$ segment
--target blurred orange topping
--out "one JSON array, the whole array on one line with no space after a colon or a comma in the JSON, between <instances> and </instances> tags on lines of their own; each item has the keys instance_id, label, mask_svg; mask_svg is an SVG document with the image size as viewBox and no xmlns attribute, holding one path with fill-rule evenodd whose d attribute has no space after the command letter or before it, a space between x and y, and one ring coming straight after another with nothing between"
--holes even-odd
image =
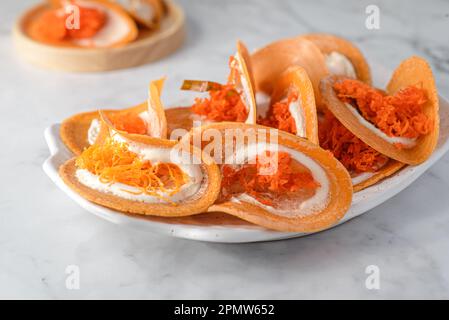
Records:
<instances>
[{"instance_id":1,"label":"blurred orange topping","mask_svg":"<svg viewBox=\"0 0 449 320\"><path fill-rule=\"evenodd\" d=\"M76 24L77 15L73 13L68 14L63 11L65 9L58 9L48 10L42 13L33 24L31 32L34 37L41 41L48 42L54 42L61 41L65 39L83 39L92 37L105 25L107 18L106 14L102 11L95 8L90 8L78 6L79 10L79 25Z\"/></svg>"},{"instance_id":2,"label":"blurred orange topping","mask_svg":"<svg viewBox=\"0 0 449 320\"><path fill-rule=\"evenodd\" d=\"M49 42L59 41L63 40L67 35L67 31L65 25L66 16L58 10L50 10L42 13L33 25L31 31L34 37L41 41L51 41Z\"/></svg>"},{"instance_id":3,"label":"blurred orange topping","mask_svg":"<svg viewBox=\"0 0 449 320\"><path fill-rule=\"evenodd\" d=\"M68 32L69 37L76 39L92 38L105 24L107 19L106 15L103 11L93 8L83 7L79 6L80 14L80 18L79 29L69 29Z\"/></svg>"}]
</instances>

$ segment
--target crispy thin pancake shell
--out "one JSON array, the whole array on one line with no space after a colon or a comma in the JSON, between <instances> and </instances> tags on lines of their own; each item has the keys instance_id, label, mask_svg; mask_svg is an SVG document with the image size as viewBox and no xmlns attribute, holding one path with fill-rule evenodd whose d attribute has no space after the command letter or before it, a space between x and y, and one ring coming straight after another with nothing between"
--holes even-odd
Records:
<instances>
[{"instance_id":1,"label":"crispy thin pancake shell","mask_svg":"<svg viewBox=\"0 0 449 320\"><path fill-rule=\"evenodd\" d=\"M350 60L355 69L357 78L365 83L372 84L371 75L369 66L362 52L355 46L349 41L345 39L331 34L314 33L303 35L298 37L300 38L304 38L311 41L320 49L322 53L326 55L332 52L337 52L343 55Z\"/></svg>"},{"instance_id":2,"label":"crispy thin pancake shell","mask_svg":"<svg viewBox=\"0 0 449 320\"><path fill-rule=\"evenodd\" d=\"M79 155L85 148L89 146L88 137L88 130L91 124L92 120L98 118L98 114L97 110L92 112L88 112L77 114L66 119L61 123L60 130L60 135L61 139L69 150L76 155Z\"/></svg>"},{"instance_id":3,"label":"crispy thin pancake shell","mask_svg":"<svg viewBox=\"0 0 449 320\"><path fill-rule=\"evenodd\" d=\"M276 79L289 67L297 65L303 67L306 71L313 85L316 103L320 105L321 101L320 97L319 84L320 80L328 74L324 56L316 45L312 42L306 39L293 38L276 41L254 52L251 57L252 66L256 85L256 91L262 91L271 95L274 88Z\"/></svg>"},{"instance_id":4,"label":"crispy thin pancake shell","mask_svg":"<svg viewBox=\"0 0 449 320\"><path fill-rule=\"evenodd\" d=\"M127 213L146 215L169 217L176 217L187 216L200 213L206 211L209 207L216 199L219 193L221 182L221 176L220 171L217 165L207 157L204 157L200 150L194 148L192 152L200 156L203 161L201 165L204 176L203 185L198 193L191 197L175 205L163 203L147 203L125 199L106 193L101 192L90 188L79 182L75 175L77 169L75 164L76 158L71 159L61 166L59 172L62 178L67 185L86 199L100 205ZM122 134L125 138L135 142L158 148L172 148L176 145L175 141L164 140L141 135L131 134Z\"/></svg>"},{"instance_id":5,"label":"crispy thin pancake shell","mask_svg":"<svg viewBox=\"0 0 449 320\"><path fill-rule=\"evenodd\" d=\"M436 146L439 133L439 116L438 112L439 108L437 92L432 72L429 65L424 59L417 57L411 57L403 62L395 71L387 87L387 93L392 94L404 87L411 85L415 85L423 88L426 92L428 101L424 107L424 113L434 122L434 128L430 133L418 138L414 147L400 149L383 139L359 122L356 116L349 110L347 106L338 99L333 89L333 84L346 78L342 77L329 77L323 80L321 84L321 89L324 101L326 105L345 127L367 144L379 152L391 158L406 164L415 165L424 162L432 153Z\"/></svg>"},{"instance_id":6,"label":"crispy thin pancake shell","mask_svg":"<svg viewBox=\"0 0 449 320\"><path fill-rule=\"evenodd\" d=\"M289 217L278 215L266 210L261 207L244 201L238 202L231 202L217 203L210 207L209 211L221 211L235 216L247 221L269 229L290 232L309 232L321 230L330 227L343 217L349 208L352 200L352 186L350 176L344 167L331 154L305 139L274 129L263 126L229 122L224 122L207 125L200 128L194 128L189 135L184 137L183 142L190 143L199 139L197 135L203 134L207 129L214 129L223 132L227 129L240 129L244 132L253 132L258 129L267 130L271 130L278 133L278 142L285 147L299 151L318 162L326 172L329 180L329 202L324 210L304 216Z\"/></svg>"},{"instance_id":7,"label":"crispy thin pancake shell","mask_svg":"<svg viewBox=\"0 0 449 320\"><path fill-rule=\"evenodd\" d=\"M250 91L245 94L249 96L248 117L246 123L252 124L256 124L257 114L255 96L255 90L254 92L255 85L255 81L253 73L253 69L251 63L251 59L248 51L245 45L241 41L237 41L237 55L239 56L239 60L243 63L240 63L241 71L246 80L248 84L248 90ZM242 89L245 90L245 88Z\"/></svg>"},{"instance_id":8,"label":"crispy thin pancake shell","mask_svg":"<svg viewBox=\"0 0 449 320\"><path fill-rule=\"evenodd\" d=\"M93 119L99 119L98 111L93 111L77 114L64 120L61 125L60 130L60 135L62 140L69 150L76 155L79 155L85 148L89 146L88 139L88 130ZM169 138L173 130L178 129L183 129L188 132L192 127L193 121L192 114L189 107L177 107L164 110L167 121L167 128L168 136ZM106 114L125 112L133 110L137 113L145 111L147 107L147 103L146 102L131 108L120 110L105 110Z\"/></svg>"},{"instance_id":9,"label":"crispy thin pancake shell","mask_svg":"<svg viewBox=\"0 0 449 320\"><path fill-rule=\"evenodd\" d=\"M298 66L294 66L287 69L281 76L274 89L271 100L271 104L280 100L287 96L288 91L292 86L297 90L301 108L305 117L306 135L305 138L319 146L317 112L315 102L313 87L311 82L304 68ZM299 114L302 111L298 110Z\"/></svg>"},{"instance_id":10,"label":"crispy thin pancake shell","mask_svg":"<svg viewBox=\"0 0 449 320\"><path fill-rule=\"evenodd\" d=\"M158 138L167 139L167 121L165 113L164 107L161 100L161 94L165 80L164 78L158 80L150 82L149 88L148 109L148 113L150 118L149 135Z\"/></svg>"},{"instance_id":11,"label":"crispy thin pancake shell","mask_svg":"<svg viewBox=\"0 0 449 320\"><path fill-rule=\"evenodd\" d=\"M149 216L145 216L132 214L128 214L128 215L139 218L152 221L170 224L179 224L197 226L209 226L213 227L218 226L236 226L251 227L255 228L259 227L255 225L239 218L222 212L207 212L188 216L178 217L169 217Z\"/></svg>"},{"instance_id":12,"label":"crispy thin pancake shell","mask_svg":"<svg viewBox=\"0 0 449 320\"><path fill-rule=\"evenodd\" d=\"M396 152L397 157L389 156L407 164L417 164L426 160L433 152L437 144L439 133L439 102L437 89L431 68L425 59L416 56L412 56L402 62L393 74L391 79L387 86L387 93L391 95L403 88L410 85L416 85L422 87L426 92L428 101L424 108L424 113L434 122L434 128L430 133L419 138L415 147L410 149L404 149L399 152L395 149L391 150Z\"/></svg>"},{"instance_id":13,"label":"crispy thin pancake shell","mask_svg":"<svg viewBox=\"0 0 449 320\"><path fill-rule=\"evenodd\" d=\"M92 2L92 4L99 7L109 14L113 12L123 20L126 24L128 31L121 39L107 45L101 46L101 48L115 48L123 46L133 41L138 37L139 31L136 23L123 7L117 4L107 0L90 0L76 1L76 0L72 2L76 5L80 2ZM26 31L30 37L38 41L44 42L49 44L67 47L79 47L84 48L87 46L80 46L69 40L53 41L49 41L42 38L36 28L36 24L32 22ZM49 0L50 8L60 8L63 3L69 3L69 1L55 0ZM106 27L108 23L106 22Z\"/></svg>"},{"instance_id":14,"label":"crispy thin pancake shell","mask_svg":"<svg viewBox=\"0 0 449 320\"><path fill-rule=\"evenodd\" d=\"M359 183L353 186L354 193L355 192L356 192L364 189L375 184L380 181L389 176L390 176L395 173L399 170L404 167L404 164L399 162L395 160L390 159L386 165L380 169L371 177L366 180Z\"/></svg>"},{"instance_id":15,"label":"crispy thin pancake shell","mask_svg":"<svg viewBox=\"0 0 449 320\"><path fill-rule=\"evenodd\" d=\"M93 112L88 112L77 114L64 120L61 124L60 129L60 135L62 140L71 152L78 156L85 148L89 146L88 137L88 130L91 124L92 120L99 119L98 111L91 111ZM106 113L115 113L134 111L138 113L142 112L146 110L147 104L143 103L128 109L120 110L105 110Z\"/></svg>"},{"instance_id":16,"label":"crispy thin pancake shell","mask_svg":"<svg viewBox=\"0 0 449 320\"><path fill-rule=\"evenodd\" d=\"M190 107L176 107L174 108L170 108L165 110L167 120L168 130L169 134L177 129L183 129L189 132L193 125L193 114Z\"/></svg>"},{"instance_id":17,"label":"crispy thin pancake shell","mask_svg":"<svg viewBox=\"0 0 449 320\"><path fill-rule=\"evenodd\" d=\"M242 57L245 64L246 72L247 72L247 76L250 80L251 86L254 91L255 84L255 80L253 72L254 72L252 67L251 58L250 54L247 48L241 40L237 41L237 53Z\"/></svg>"}]
</instances>

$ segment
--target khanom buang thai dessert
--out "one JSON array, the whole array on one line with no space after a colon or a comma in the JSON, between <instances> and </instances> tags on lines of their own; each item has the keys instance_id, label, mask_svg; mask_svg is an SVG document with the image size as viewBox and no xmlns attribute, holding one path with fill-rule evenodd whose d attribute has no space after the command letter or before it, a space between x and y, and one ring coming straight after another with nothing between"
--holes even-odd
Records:
<instances>
[{"instance_id":1,"label":"khanom buang thai dessert","mask_svg":"<svg viewBox=\"0 0 449 320\"><path fill-rule=\"evenodd\" d=\"M60 167L60 175L68 186L85 198L95 203L127 213L168 217L177 217L197 214L205 211L213 204L219 193L221 177L218 167L215 163L198 149L192 148L183 152L188 152L192 158L186 163L183 157L174 141L118 131L106 115L102 113L100 134L95 143L86 149L78 156L68 161Z\"/></svg>"},{"instance_id":2,"label":"khanom buang thai dessert","mask_svg":"<svg viewBox=\"0 0 449 320\"><path fill-rule=\"evenodd\" d=\"M185 80L181 89L209 93L209 97L203 98L196 98L194 103L191 107L185 108L178 108L180 114L179 121L186 117L206 123L225 121L231 121L255 124L257 115L254 91L254 78L252 74L252 69L248 51L242 42L238 41L236 54L230 57L229 64L230 72L227 84L220 84L215 82L198 80Z\"/></svg>"},{"instance_id":3,"label":"khanom buang thai dessert","mask_svg":"<svg viewBox=\"0 0 449 320\"><path fill-rule=\"evenodd\" d=\"M137 39L140 31L146 29L156 29L165 13L164 4L159 0L124 0L120 1L104 0L50 0L48 7L40 11L26 26L25 31L32 39L46 44L68 48L110 48L123 46Z\"/></svg>"},{"instance_id":4,"label":"khanom buang thai dessert","mask_svg":"<svg viewBox=\"0 0 449 320\"><path fill-rule=\"evenodd\" d=\"M208 210L228 213L250 222L270 229L286 231L310 232L328 228L344 216L350 205L352 197L352 186L348 172L331 154L305 139L274 129L262 126L233 122L221 122L195 128L181 140L181 144L188 145L200 141L202 149L220 164L222 178L220 195L214 205ZM224 146L218 150L210 147L211 141L213 146Z\"/></svg>"},{"instance_id":5,"label":"khanom buang thai dessert","mask_svg":"<svg viewBox=\"0 0 449 320\"><path fill-rule=\"evenodd\" d=\"M305 70L312 84L314 90L316 106L318 110L322 110L324 107L321 101L319 86L320 80L328 75L340 75L358 79L371 85L371 75L369 66L360 50L349 41L333 35L316 33L318 34L307 34L292 38L284 39L273 42L260 49L256 50L251 56L251 61L255 78L256 98L258 107L267 100L266 96L271 96L277 80L282 73L291 66L300 66Z\"/></svg>"},{"instance_id":6,"label":"khanom buang thai dessert","mask_svg":"<svg viewBox=\"0 0 449 320\"><path fill-rule=\"evenodd\" d=\"M149 83L148 98L146 102L137 106L122 110L102 110L108 117L108 118L117 130L133 134L147 135L151 137L158 138L167 139L169 133L168 129L166 116L160 96L162 91L165 79L163 78ZM100 121L98 111L88 112L75 115L63 121L61 125L60 132L61 138L69 149L75 154L79 154L88 146L94 144L98 136L100 128Z\"/></svg>"},{"instance_id":7,"label":"khanom buang thai dessert","mask_svg":"<svg viewBox=\"0 0 449 320\"><path fill-rule=\"evenodd\" d=\"M318 144L318 132L317 113L312 84L305 71L302 67L296 66L292 66L285 71L276 82L276 84L272 94L270 103L264 113L258 109L259 116L258 123L267 126L279 129L301 137L306 138L313 143Z\"/></svg>"},{"instance_id":8,"label":"khanom buang thai dessert","mask_svg":"<svg viewBox=\"0 0 449 320\"><path fill-rule=\"evenodd\" d=\"M94 0L86 0L62 1L53 1L53 6L43 11L32 21L28 24L27 33L33 39L40 42L53 45L67 47L86 47L90 48L113 47L124 45L136 39L138 34L138 29L136 24L123 8L115 4L108 1Z\"/></svg>"},{"instance_id":9,"label":"khanom buang thai dessert","mask_svg":"<svg viewBox=\"0 0 449 320\"><path fill-rule=\"evenodd\" d=\"M335 76L322 79L321 87L323 100L328 110L319 122L320 132L320 145L324 148L330 150L345 166L353 176L357 189L368 186L392 174L406 164L418 164L426 160L432 153L437 143L439 128L438 103L437 93L431 70L427 63L420 57L411 57L403 62L395 71L385 91L374 88L358 80Z\"/></svg>"}]
</instances>

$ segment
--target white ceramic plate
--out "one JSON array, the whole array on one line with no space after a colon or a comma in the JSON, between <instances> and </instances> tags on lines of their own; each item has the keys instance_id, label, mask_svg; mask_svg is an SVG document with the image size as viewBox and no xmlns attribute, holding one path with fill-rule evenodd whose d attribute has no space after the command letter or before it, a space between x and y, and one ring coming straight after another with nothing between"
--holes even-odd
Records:
<instances>
[{"instance_id":1,"label":"white ceramic plate","mask_svg":"<svg viewBox=\"0 0 449 320\"><path fill-rule=\"evenodd\" d=\"M45 136L51 155L43 164L43 169L56 185L78 204L89 212L114 223L133 227L143 230L188 239L204 241L228 243L239 243L277 240L303 236L307 233L286 233L273 231L255 226L229 226L223 225L211 226L178 224L153 221L136 216L129 216L116 211L95 204L85 199L65 185L58 173L58 168L67 160L73 157L59 137L59 124L55 124L45 129ZM440 133L438 145L431 157L423 164L416 166L408 166L377 184L354 194L352 205L349 211L337 225L347 221L366 212L389 199L407 187L443 156L449 150L449 102L440 96ZM379 87L383 87L383 82L390 73L374 71L374 81ZM382 70L380 67L373 70Z\"/></svg>"}]
</instances>

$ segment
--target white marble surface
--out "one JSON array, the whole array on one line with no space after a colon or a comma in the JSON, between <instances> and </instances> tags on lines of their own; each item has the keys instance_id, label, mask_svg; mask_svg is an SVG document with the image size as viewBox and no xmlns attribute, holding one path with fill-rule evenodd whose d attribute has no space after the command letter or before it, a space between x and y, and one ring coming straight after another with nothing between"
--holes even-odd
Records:
<instances>
[{"instance_id":1,"label":"white marble surface","mask_svg":"<svg viewBox=\"0 0 449 320\"><path fill-rule=\"evenodd\" d=\"M147 81L168 74L169 82L164 97L168 101L179 100L175 90L184 77L221 80L225 79L227 58L234 50L235 41L240 38L253 50L272 40L309 31L335 32L356 41L368 56L392 68L409 55L418 54L428 58L434 69L440 93L449 97L449 51L447 30L449 25L449 3L444 1L348 1L342 2L328 1L181 1L187 13L188 37L186 44L179 52L152 65L129 70L96 74L68 74L38 69L19 60L12 48L11 25L20 13L35 1L0 1L0 135L2 144L0 162L2 183L0 189L0 298L256 298L449 298L449 156L445 157L410 187L392 199L368 213L332 230L304 238L278 242L241 245L225 245L194 242L138 232L111 224L85 212L54 186L40 168L48 153L42 134L45 127L76 112L102 107L125 107L145 100ZM381 8L381 30L369 31L364 27L365 6L374 3ZM365 286L365 267L376 264L380 269L380 290L367 290ZM68 290L65 285L67 265L79 265L80 273L80 290Z\"/></svg>"}]
</instances>

